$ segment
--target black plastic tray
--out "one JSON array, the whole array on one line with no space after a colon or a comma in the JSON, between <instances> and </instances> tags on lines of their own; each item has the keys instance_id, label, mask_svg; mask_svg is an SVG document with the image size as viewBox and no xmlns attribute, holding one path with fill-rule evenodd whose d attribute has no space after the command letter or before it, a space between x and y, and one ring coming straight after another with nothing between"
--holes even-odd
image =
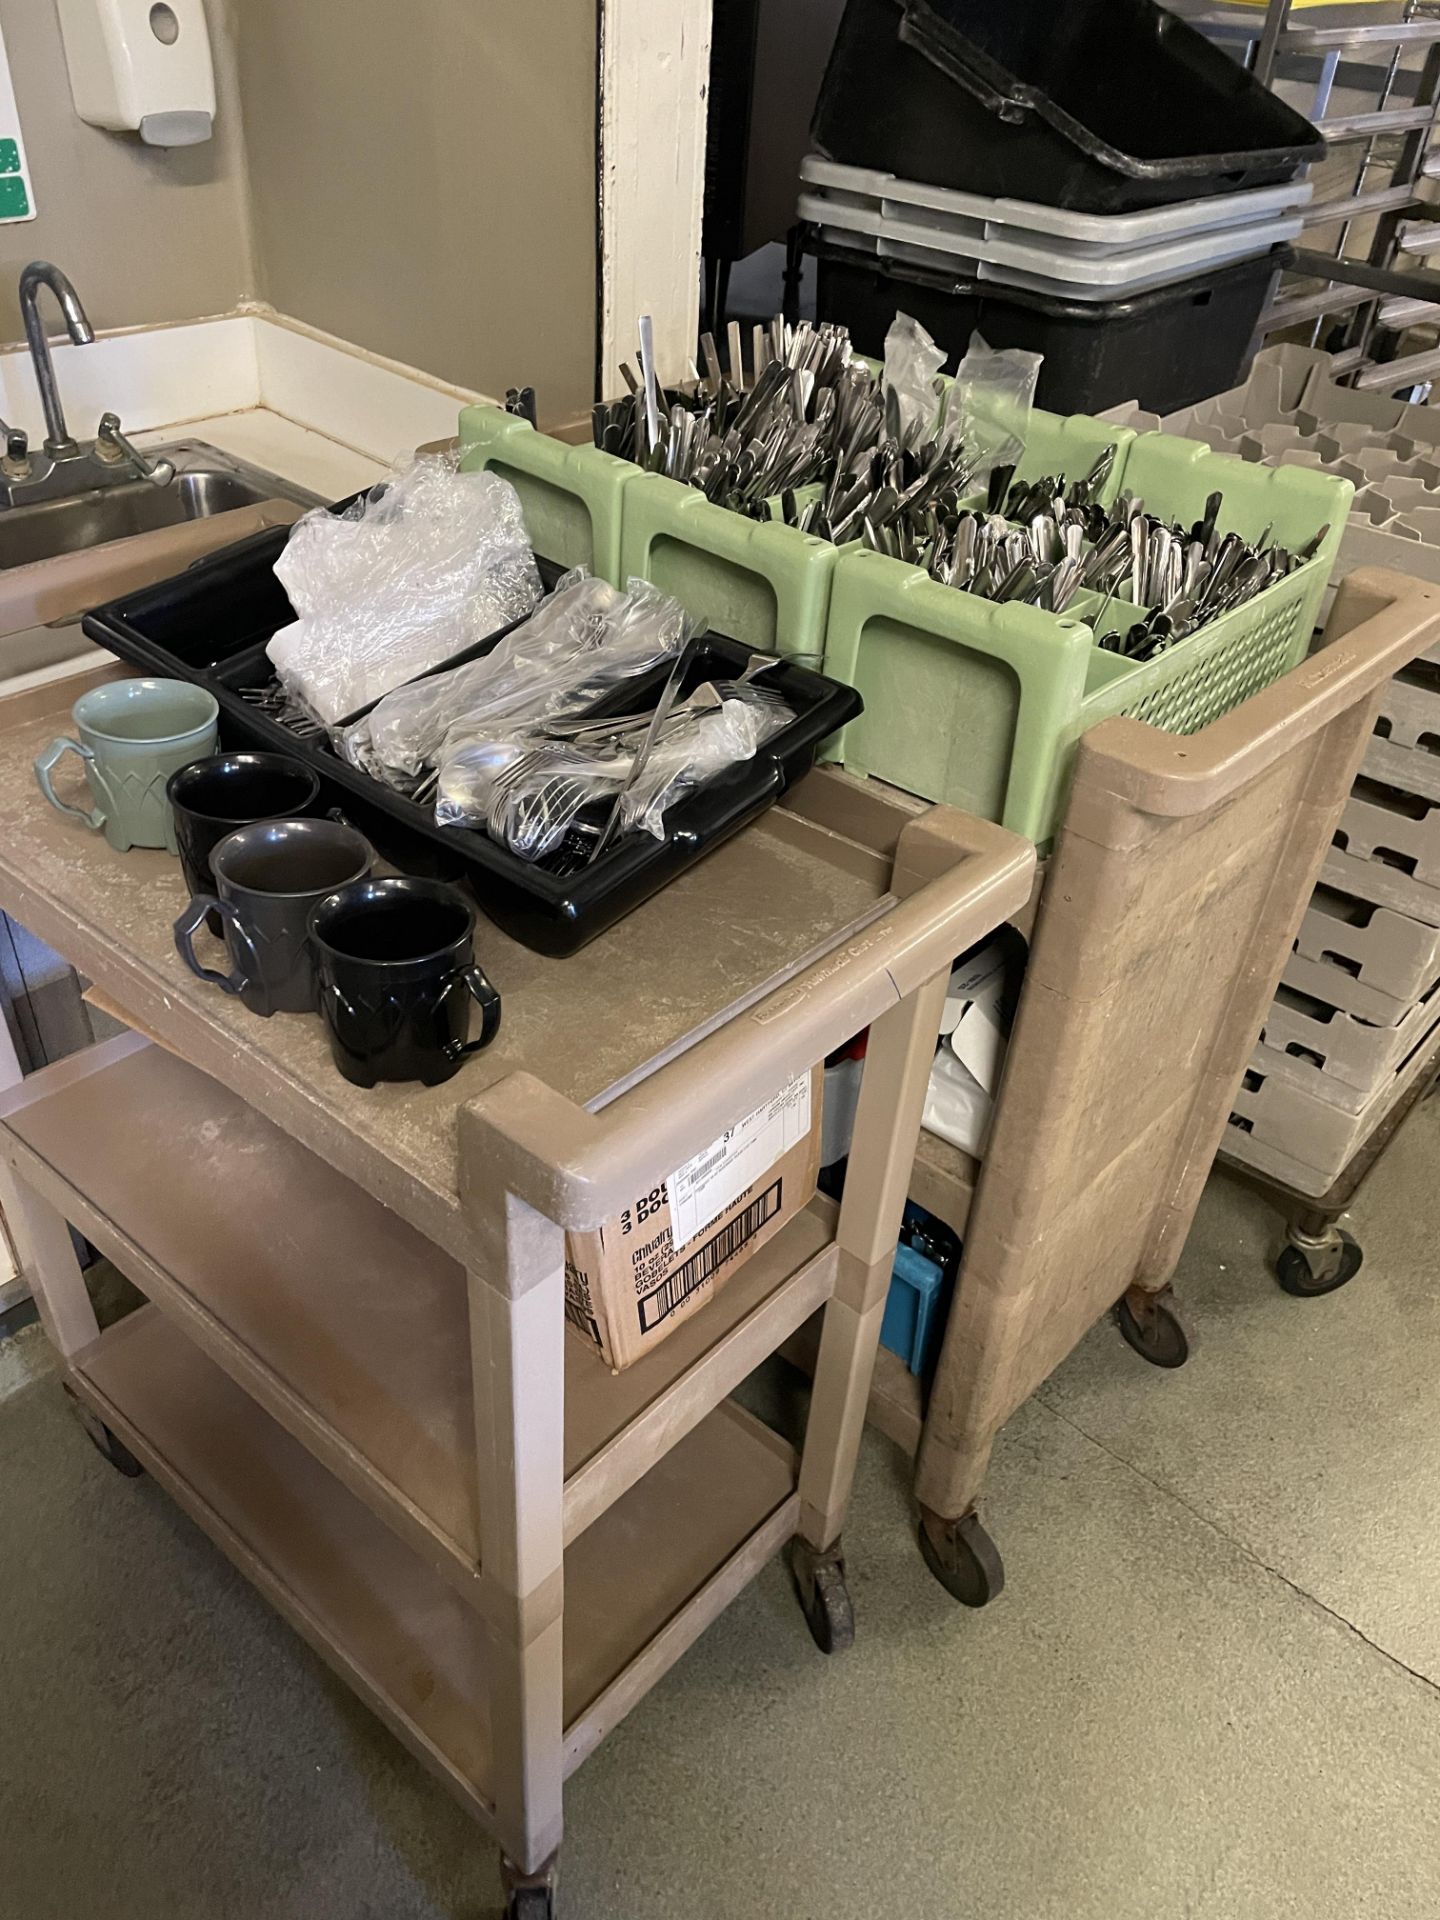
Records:
<instances>
[{"instance_id":1,"label":"black plastic tray","mask_svg":"<svg viewBox=\"0 0 1440 1920\"><path fill-rule=\"evenodd\" d=\"M1097 412L1132 399L1153 413L1169 413L1243 382L1253 357L1257 324L1289 249L1281 248L1166 286L1105 303L1069 300L987 281L955 277L838 246L807 231L803 245L817 258L816 309L818 319L842 322L860 352L883 357L885 335L898 309L910 314L932 335L952 363L964 355L977 328L991 348L1021 348L1044 355L1037 382L1036 403L1055 413Z\"/></svg>"},{"instance_id":2,"label":"black plastic tray","mask_svg":"<svg viewBox=\"0 0 1440 1920\"><path fill-rule=\"evenodd\" d=\"M1091 212L1122 212L1287 181L1326 150L1318 131L1194 28L1151 0L849 0L820 91L812 126L812 141L828 158L950 188Z\"/></svg>"},{"instance_id":3,"label":"black plastic tray","mask_svg":"<svg viewBox=\"0 0 1440 1920\"><path fill-rule=\"evenodd\" d=\"M522 861L479 831L438 826L430 809L413 803L337 757L326 740L304 740L245 700L242 691L274 679L264 642L294 615L272 568L277 548L266 533L208 557L175 578L98 609L84 618L87 635L134 665L206 686L220 703L222 742L281 750L313 767L322 779L326 804L337 805L395 867L463 882L487 917L527 947L556 957L572 954L766 810L813 762L823 742L863 710L855 690L784 660L768 672L764 683L788 701L797 716L751 759L733 768L667 812L663 841L639 832L617 842L598 862L566 876ZM750 647L711 634L699 645L682 687L686 694L706 680L735 678L753 655ZM597 705L594 711L640 711L657 697L669 673L664 665ZM551 585L561 570L541 561L541 576Z\"/></svg>"}]
</instances>

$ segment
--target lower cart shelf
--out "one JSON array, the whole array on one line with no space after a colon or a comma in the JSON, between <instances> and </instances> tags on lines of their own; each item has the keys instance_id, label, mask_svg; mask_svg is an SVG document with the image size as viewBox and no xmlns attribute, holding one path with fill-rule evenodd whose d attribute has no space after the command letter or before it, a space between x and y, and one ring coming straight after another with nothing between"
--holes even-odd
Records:
<instances>
[{"instance_id":1,"label":"lower cart shelf","mask_svg":"<svg viewBox=\"0 0 1440 1920\"><path fill-rule=\"evenodd\" d=\"M403 1220L282 1133L257 1110L161 1048L128 1035L43 1069L1 1103L0 1151L194 1342L463 1592L470 1586L479 1551L474 1481L474 1420L465 1273ZM566 1337L566 1538L573 1542L649 1465L659 1447L698 1422L831 1293L835 1268L834 1208L819 1197L738 1272L707 1307L625 1373L615 1377L583 1340Z\"/></svg>"},{"instance_id":2,"label":"lower cart shelf","mask_svg":"<svg viewBox=\"0 0 1440 1920\"><path fill-rule=\"evenodd\" d=\"M149 1306L118 1323L84 1354L71 1374L76 1389L207 1534L392 1728L483 1819L491 1814L484 1676L484 1627L476 1612L174 1326ZM567 1772L573 1769L795 1530L795 1457L782 1441L741 1410L726 1402L668 1454L568 1550L565 1559L564 1706Z\"/></svg>"},{"instance_id":3,"label":"lower cart shelf","mask_svg":"<svg viewBox=\"0 0 1440 1920\"><path fill-rule=\"evenodd\" d=\"M909 1370L899 1356L882 1347L878 1349L869 1402L869 1419L878 1429L912 1455L918 1449L924 1421L924 1389L921 1380Z\"/></svg>"},{"instance_id":4,"label":"lower cart shelf","mask_svg":"<svg viewBox=\"0 0 1440 1920\"><path fill-rule=\"evenodd\" d=\"M897 1354L883 1347L877 1349L868 1402L867 1421L912 1456L918 1450L925 1418L925 1386ZM821 1316L816 1315L781 1347L781 1356L808 1376L814 1377L821 1335Z\"/></svg>"}]
</instances>

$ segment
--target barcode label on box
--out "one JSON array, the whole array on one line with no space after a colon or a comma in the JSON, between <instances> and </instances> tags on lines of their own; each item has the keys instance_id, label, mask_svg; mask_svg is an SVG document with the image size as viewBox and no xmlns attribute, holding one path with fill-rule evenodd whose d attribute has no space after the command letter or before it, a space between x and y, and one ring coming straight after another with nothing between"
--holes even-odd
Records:
<instances>
[{"instance_id":1,"label":"barcode label on box","mask_svg":"<svg viewBox=\"0 0 1440 1920\"><path fill-rule=\"evenodd\" d=\"M598 1349L603 1346L600 1328L594 1316L592 1298L587 1278L568 1258L565 1264L565 1318L588 1337Z\"/></svg>"},{"instance_id":2,"label":"barcode label on box","mask_svg":"<svg viewBox=\"0 0 1440 1920\"><path fill-rule=\"evenodd\" d=\"M567 1300L565 1308L565 1316L568 1322L587 1337L595 1347L600 1348L603 1344L600 1329L593 1315Z\"/></svg>"},{"instance_id":3,"label":"barcode label on box","mask_svg":"<svg viewBox=\"0 0 1440 1920\"><path fill-rule=\"evenodd\" d=\"M668 1181L673 1247L677 1251L685 1246L753 1184L757 1183L784 1153L807 1137L811 1123L811 1077L802 1075L675 1172Z\"/></svg>"},{"instance_id":4,"label":"barcode label on box","mask_svg":"<svg viewBox=\"0 0 1440 1920\"><path fill-rule=\"evenodd\" d=\"M638 1301L639 1322L642 1334L648 1333L678 1308L723 1265L745 1246L779 1210L781 1203L781 1181L777 1181L724 1226L712 1238L667 1276L662 1284Z\"/></svg>"}]
</instances>

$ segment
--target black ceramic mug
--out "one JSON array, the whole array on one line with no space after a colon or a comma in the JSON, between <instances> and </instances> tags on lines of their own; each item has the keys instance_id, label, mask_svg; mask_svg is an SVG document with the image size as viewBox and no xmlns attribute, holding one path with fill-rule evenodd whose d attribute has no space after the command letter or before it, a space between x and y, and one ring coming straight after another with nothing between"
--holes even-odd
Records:
<instances>
[{"instance_id":1,"label":"black ceramic mug","mask_svg":"<svg viewBox=\"0 0 1440 1920\"><path fill-rule=\"evenodd\" d=\"M375 858L367 842L351 826L330 820L261 821L230 834L210 854L217 892L197 894L173 926L177 952L196 976L240 997L249 1009L260 1014L316 1011L316 986L308 928L310 912L316 901L368 873ZM194 951L194 938L209 915L220 916L233 971L227 974L204 966Z\"/></svg>"},{"instance_id":2,"label":"black ceramic mug","mask_svg":"<svg viewBox=\"0 0 1440 1920\"><path fill-rule=\"evenodd\" d=\"M341 1074L353 1083L370 1088L380 1081L417 1081L433 1086L451 1078L467 1057L491 1043L500 1026L501 998L474 959L475 914L466 898L449 884L428 879L404 877L361 880L329 895L312 908L309 924L321 1012L329 1031L333 1056ZM482 1013L480 1037L468 1039L472 998Z\"/></svg>"},{"instance_id":3,"label":"black ceramic mug","mask_svg":"<svg viewBox=\"0 0 1440 1920\"><path fill-rule=\"evenodd\" d=\"M212 894L216 890L210 857L219 842L240 828L263 820L295 818L313 813L320 794L320 778L302 763L279 753L250 751L210 756L181 768L170 777L166 790L174 818L175 835L186 885L191 895ZM219 933L219 925L212 919L211 931Z\"/></svg>"}]
</instances>

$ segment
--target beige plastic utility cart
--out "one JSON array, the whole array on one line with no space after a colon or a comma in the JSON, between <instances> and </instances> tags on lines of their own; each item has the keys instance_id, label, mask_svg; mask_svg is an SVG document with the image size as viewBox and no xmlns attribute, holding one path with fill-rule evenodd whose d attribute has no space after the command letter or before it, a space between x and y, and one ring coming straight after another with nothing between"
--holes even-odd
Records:
<instances>
[{"instance_id":1,"label":"beige plastic utility cart","mask_svg":"<svg viewBox=\"0 0 1440 1920\"><path fill-rule=\"evenodd\" d=\"M0 1190L48 1329L97 1444L121 1468L145 1467L501 1842L515 1916L552 1912L564 1780L774 1553L791 1542L801 1598L821 1646L844 1645L851 1627L839 1541L950 959L1014 912L1032 888L1033 850L1005 831L940 807L919 814L837 774L812 773L777 807L571 961L540 958L481 924L480 954L504 1001L500 1038L445 1087L356 1090L334 1072L318 1020L257 1017L194 981L174 956L169 927L184 898L178 865L161 854L119 855L45 806L32 786L31 757L63 726L75 685L0 703L0 902L92 977L142 1031L68 1058L0 1096ZM856 1129L863 1169L839 1211L818 1197L668 1339L619 1376L565 1328L564 1230L595 1228L868 1023L873 1036ZM816 1388L800 1458L726 1396L819 1307L825 1314ZM142 1289L150 1304L100 1334L64 1223L72 1222Z\"/></svg>"},{"instance_id":2,"label":"beige plastic utility cart","mask_svg":"<svg viewBox=\"0 0 1440 1920\"><path fill-rule=\"evenodd\" d=\"M965 1604L984 1605L1003 1585L1003 1565L975 1510L998 1429L1111 1307L1129 1344L1158 1366L1182 1365L1189 1347L1168 1288L1249 1058L1391 674L1440 638L1440 590L1379 571L1359 571L1342 585L1322 646L1300 667L1199 733L1175 738L1125 718L1105 722L1082 739L1064 826L1041 890L1029 962L984 1166L923 1133L910 1191L963 1238L964 1255L927 1403L919 1381L883 1350L872 1394L871 1419L916 1453L922 1551L935 1574Z\"/></svg>"}]
</instances>

